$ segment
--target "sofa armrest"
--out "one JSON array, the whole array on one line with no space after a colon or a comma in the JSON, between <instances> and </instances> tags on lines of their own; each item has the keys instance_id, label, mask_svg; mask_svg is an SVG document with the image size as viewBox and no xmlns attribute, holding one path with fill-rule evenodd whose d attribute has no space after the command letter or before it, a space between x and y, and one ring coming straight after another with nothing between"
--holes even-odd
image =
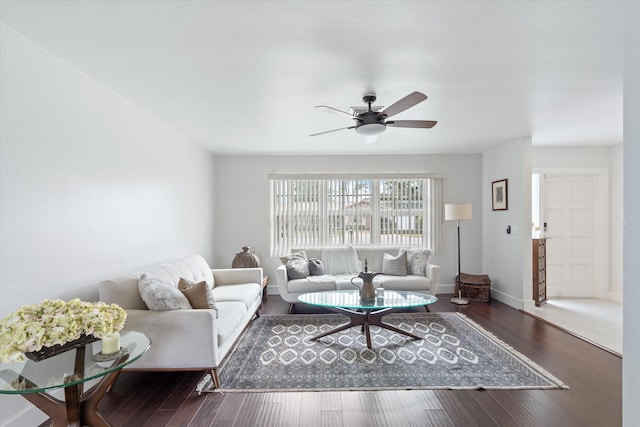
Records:
<instances>
[{"instance_id":1,"label":"sofa armrest","mask_svg":"<svg viewBox=\"0 0 640 427\"><path fill-rule=\"evenodd\" d=\"M133 369L191 368L200 367L214 367L218 366L217 329L216 310L210 309L175 310L164 311L138 310L127 310L127 319L123 329L142 332L151 338L151 346L148 353L130 367Z\"/></svg>"},{"instance_id":2,"label":"sofa armrest","mask_svg":"<svg viewBox=\"0 0 640 427\"><path fill-rule=\"evenodd\" d=\"M287 288L288 278L286 265L279 265L276 269L276 282L281 295L288 294L288 286Z\"/></svg>"},{"instance_id":3,"label":"sofa armrest","mask_svg":"<svg viewBox=\"0 0 640 427\"><path fill-rule=\"evenodd\" d=\"M436 296L440 283L440 266L428 263L427 262L426 271L426 275L431 281L431 285L430 294Z\"/></svg>"},{"instance_id":4,"label":"sofa armrest","mask_svg":"<svg viewBox=\"0 0 640 427\"><path fill-rule=\"evenodd\" d=\"M228 269L211 269L214 277L214 286L219 286L249 283L256 283L262 286L263 276L263 272L262 268L232 268Z\"/></svg>"}]
</instances>

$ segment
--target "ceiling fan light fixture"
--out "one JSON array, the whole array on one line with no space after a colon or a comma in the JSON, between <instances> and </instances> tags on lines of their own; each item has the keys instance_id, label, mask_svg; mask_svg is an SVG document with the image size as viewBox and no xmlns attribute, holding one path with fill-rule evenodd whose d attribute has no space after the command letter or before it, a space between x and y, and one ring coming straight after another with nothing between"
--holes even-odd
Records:
<instances>
[{"instance_id":1,"label":"ceiling fan light fixture","mask_svg":"<svg viewBox=\"0 0 640 427\"><path fill-rule=\"evenodd\" d=\"M370 123L368 124L364 124L359 126L355 128L356 133L366 136L378 135L382 133L386 130L386 125L381 123Z\"/></svg>"}]
</instances>

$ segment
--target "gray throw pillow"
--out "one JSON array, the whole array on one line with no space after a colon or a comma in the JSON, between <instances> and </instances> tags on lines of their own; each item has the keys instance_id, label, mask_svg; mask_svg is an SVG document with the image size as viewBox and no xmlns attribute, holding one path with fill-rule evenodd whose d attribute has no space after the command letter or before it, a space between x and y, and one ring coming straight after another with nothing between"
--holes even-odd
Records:
<instances>
[{"instance_id":1,"label":"gray throw pillow","mask_svg":"<svg viewBox=\"0 0 640 427\"><path fill-rule=\"evenodd\" d=\"M294 258L301 258L305 260L307 260L308 259L306 254L304 250L300 250L302 251L295 252L285 256L280 257L282 264L286 265L289 259Z\"/></svg>"},{"instance_id":2,"label":"gray throw pillow","mask_svg":"<svg viewBox=\"0 0 640 427\"><path fill-rule=\"evenodd\" d=\"M288 278L291 279L300 279L308 277L310 275L309 266L309 262L305 259L297 257L292 257L288 259L286 266Z\"/></svg>"},{"instance_id":3,"label":"gray throw pillow","mask_svg":"<svg viewBox=\"0 0 640 427\"><path fill-rule=\"evenodd\" d=\"M324 275L325 273L324 265L321 260L316 258L313 258L309 260L308 264L309 268L309 272L311 276L317 276Z\"/></svg>"},{"instance_id":4,"label":"gray throw pillow","mask_svg":"<svg viewBox=\"0 0 640 427\"><path fill-rule=\"evenodd\" d=\"M192 308L186 296L175 286L170 283L165 282L157 277L150 274L143 273L138 282L138 288L142 299L150 310L161 311L185 309L190 309Z\"/></svg>"},{"instance_id":5,"label":"gray throw pillow","mask_svg":"<svg viewBox=\"0 0 640 427\"><path fill-rule=\"evenodd\" d=\"M426 276L426 269L429 257L431 253L430 249L414 248L406 248L408 249L401 248L400 251L406 250L408 259L408 274L422 276Z\"/></svg>"},{"instance_id":6,"label":"gray throw pillow","mask_svg":"<svg viewBox=\"0 0 640 427\"><path fill-rule=\"evenodd\" d=\"M395 257L389 254L384 253L383 257L382 268L382 273L390 275L405 276L407 275L407 252L402 250L399 255Z\"/></svg>"}]
</instances>

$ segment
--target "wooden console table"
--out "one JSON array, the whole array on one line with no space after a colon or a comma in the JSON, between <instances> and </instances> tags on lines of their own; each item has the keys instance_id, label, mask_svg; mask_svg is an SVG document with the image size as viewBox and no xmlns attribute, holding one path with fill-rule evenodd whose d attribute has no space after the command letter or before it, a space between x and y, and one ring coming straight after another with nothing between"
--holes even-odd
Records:
<instances>
[{"instance_id":1,"label":"wooden console table","mask_svg":"<svg viewBox=\"0 0 640 427\"><path fill-rule=\"evenodd\" d=\"M546 238L534 238L532 242L533 244L533 298L536 306L539 306L547 300L546 277Z\"/></svg>"}]
</instances>

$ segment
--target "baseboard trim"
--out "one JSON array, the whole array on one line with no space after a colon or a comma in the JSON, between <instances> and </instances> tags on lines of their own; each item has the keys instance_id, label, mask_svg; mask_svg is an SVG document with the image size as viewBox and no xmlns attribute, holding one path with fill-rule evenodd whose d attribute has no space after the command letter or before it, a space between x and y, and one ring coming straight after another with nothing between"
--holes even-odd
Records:
<instances>
[{"instance_id":1,"label":"baseboard trim","mask_svg":"<svg viewBox=\"0 0 640 427\"><path fill-rule=\"evenodd\" d=\"M491 288L491 295L492 299L495 299L512 307L518 310L523 310L524 305L524 301L522 299L516 298L510 295L498 290Z\"/></svg>"},{"instance_id":2,"label":"baseboard trim","mask_svg":"<svg viewBox=\"0 0 640 427\"><path fill-rule=\"evenodd\" d=\"M491 287L491 298L497 300L510 306L518 310L522 310L525 303L523 300L514 297L510 295ZM455 284L441 284L438 290L438 295L453 295L455 291Z\"/></svg>"},{"instance_id":3,"label":"baseboard trim","mask_svg":"<svg viewBox=\"0 0 640 427\"><path fill-rule=\"evenodd\" d=\"M455 291L455 284L441 284L438 288L438 293L436 294L450 294L452 295Z\"/></svg>"}]
</instances>

